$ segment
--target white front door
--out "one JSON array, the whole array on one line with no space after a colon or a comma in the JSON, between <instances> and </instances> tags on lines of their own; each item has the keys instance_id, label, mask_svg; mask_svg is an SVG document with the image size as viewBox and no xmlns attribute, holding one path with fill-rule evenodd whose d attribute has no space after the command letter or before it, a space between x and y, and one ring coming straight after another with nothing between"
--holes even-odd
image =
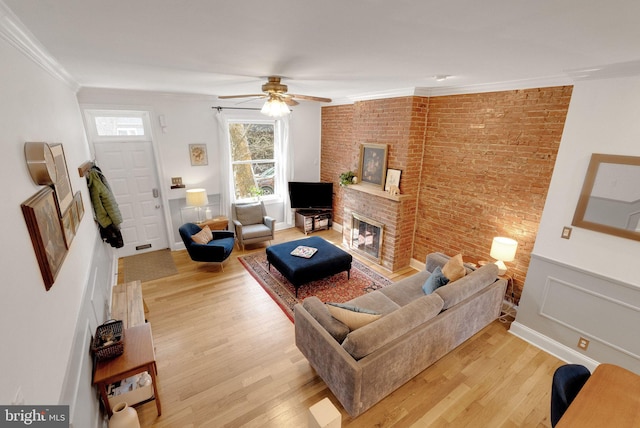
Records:
<instances>
[{"instance_id":1,"label":"white front door","mask_svg":"<svg viewBox=\"0 0 640 428\"><path fill-rule=\"evenodd\" d=\"M124 246L118 250L118 257L123 257L134 254L168 248L168 243L158 181L156 166L151 142L126 141L118 142L95 142L96 165L102 170L114 194L123 218L123 222L120 226L123 237Z\"/></svg>"}]
</instances>

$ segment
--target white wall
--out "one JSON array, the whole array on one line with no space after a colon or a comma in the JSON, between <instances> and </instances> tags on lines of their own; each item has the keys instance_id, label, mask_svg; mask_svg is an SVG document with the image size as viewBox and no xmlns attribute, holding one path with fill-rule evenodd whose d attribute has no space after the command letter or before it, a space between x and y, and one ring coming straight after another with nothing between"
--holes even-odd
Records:
<instances>
[{"instance_id":1,"label":"white wall","mask_svg":"<svg viewBox=\"0 0 640 428\"><path fill-rule=\"evenodd\" d=\"M637 269L640 242L574 227L569 240L560 238L563 226L570 226L592 152L599 153L640 156L640 76L593 81L579 82L575 85L557 158L526 281L517 319L511 329L542 346L564 348L565 354L599 361L616 360L638 371L640 367L636 346L640 322L640 279ZM579 335L590 337L593 343L586 352L577 350L576 343ZM555 318L545 311L557 303L564 309ZM599 299L600 304L593 307L582 306L589 299ZM566 295L556 294L562 286L569 290ZM583 276L576 284L571 282L576 273ZM621 312L627 311L627 322L621 323ZM551 267L549 260L557 267Z\"/></svg>"},{"instance_id":2,"label":"white wall","mask_svg":"<svg viewBox=\"0 0 640 428\"><path fill-rule=\"evenodd\" d=\"M238 104L227 100L222 104L215 96L184 94L170 94L149 92L84 88L77 95L82 108L125 109L145 110L150 112L154 141L160 165L159 171L162 197L165 202L184 198L185 189L170 189L172 177L182 177L185 188L204 187L209 194L217 194L221 192L223 180L227 177L222 177L219 162L220 150L214 106L233 107L260 107L260 103L246 103ZM294 153L294 176L297 181L319 181L320 132L321 124L320 103L305 103L293 108L290 120L290 138ZM208 152L208 166L191 166L187 146L194 143L207 144ZM282 224L283 216L282 204L267 204L267 211ZM180 248L181 243L175 230L168 230L169 236L175 238L171 244L173 249ZM164 115L166 126L164 130L160 127L159 115Z\"/></svg>"},{"instance_id":3,"label":"white wall","mask_svg":"<svg viewBox=\"0 0 640 428\"><path fill-rule=\"evenodd\" d=\"M0 255L0 271L3 275L0 290L0 323L2 327L0 403L7 404L12 402L18 388L22 390L25 404L58 404L76 329L77 320L88 277L95 244L98 238L92 217L87 187L76 168L90 157L74 90L29 59L0 37L0 99L0 139L4 153L0 157L0 180L3 184L3 202L0 211L0 235L3 243ZM81 190L85 205L85 215L61 270L50 291L46 292L20 205L42 187L33 183L27 169L23 148L26 141L61 142L64 148L73 192Z\"/></svg>"},{"instance_id":4,"label":"white wall","mask_svg":"<svg viewBox=\"0 0 640 428\"><path fill-rule=\"evenodd\" d=\"M533 253L581 268L595 271L606 276L640 286L640 277L634 265L640 253L640 242L573 227L570 240L560 239L563 226L570 226L582 186L591 154L598 153L640 156L640 77L579 82L574 88L554 171Z\"/></svg>"}]
</instances>

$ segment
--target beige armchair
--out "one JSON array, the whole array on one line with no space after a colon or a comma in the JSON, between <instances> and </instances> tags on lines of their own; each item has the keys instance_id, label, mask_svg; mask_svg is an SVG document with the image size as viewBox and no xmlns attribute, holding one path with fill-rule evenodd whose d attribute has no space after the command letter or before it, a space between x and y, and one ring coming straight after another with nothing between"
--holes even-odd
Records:
<instances>
[{"instance_id":1,"label":"beige armchair","mask_svg":"<svg viewBox=\"0 0 640 428\"><path fill-rule=\"evenodd\" d=\"M241 204L232 204L232 218L235 229L236 238L243 251L245 244L260 242L274 239L275 225L276 221L271 217L267 216L263 201L255 203Z\"/></svg>"}]
</instances>

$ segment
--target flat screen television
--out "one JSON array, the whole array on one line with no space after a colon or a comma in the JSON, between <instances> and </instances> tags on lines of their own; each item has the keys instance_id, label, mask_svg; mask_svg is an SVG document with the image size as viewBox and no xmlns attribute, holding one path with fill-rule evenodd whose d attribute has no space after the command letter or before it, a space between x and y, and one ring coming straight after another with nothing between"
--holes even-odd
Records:
<instances>
[{"instance_id":1,"label":"flat screen television","mask_svg":"<svg viewBox=\"0 0 640 428\"><path fill-rule=\"evenodd\" d=\"M289 182L288 185L291 204L291 208L298 209L332 209L333 201L333 183L329 182Z\"/></svg>"}]
</instances>

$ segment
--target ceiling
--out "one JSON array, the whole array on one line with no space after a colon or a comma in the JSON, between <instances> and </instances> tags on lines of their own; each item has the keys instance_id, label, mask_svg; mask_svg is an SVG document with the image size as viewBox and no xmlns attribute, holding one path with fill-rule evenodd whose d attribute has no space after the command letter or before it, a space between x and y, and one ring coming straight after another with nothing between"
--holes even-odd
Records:
<instances>
[{"instance_id":1,"label":"ceiling","mask_svg":"<svg viewBox=\"0 0 640 428\"><path fill-rule=\"evenodd\" d=\"M439 0L272 0L268 2L256 0L229 1L209 0L1 0L81 87L112 88L219 95L258 93L267 75L281 75L290 92L330 98L340 102L403 92L420 94L483 87L527 87L569 83L582 78L640 73L640 2L633 0L622 1L572 0ZM451 76L443 81L436 81L437 74Z\"/></svg>"}]
</instances>

